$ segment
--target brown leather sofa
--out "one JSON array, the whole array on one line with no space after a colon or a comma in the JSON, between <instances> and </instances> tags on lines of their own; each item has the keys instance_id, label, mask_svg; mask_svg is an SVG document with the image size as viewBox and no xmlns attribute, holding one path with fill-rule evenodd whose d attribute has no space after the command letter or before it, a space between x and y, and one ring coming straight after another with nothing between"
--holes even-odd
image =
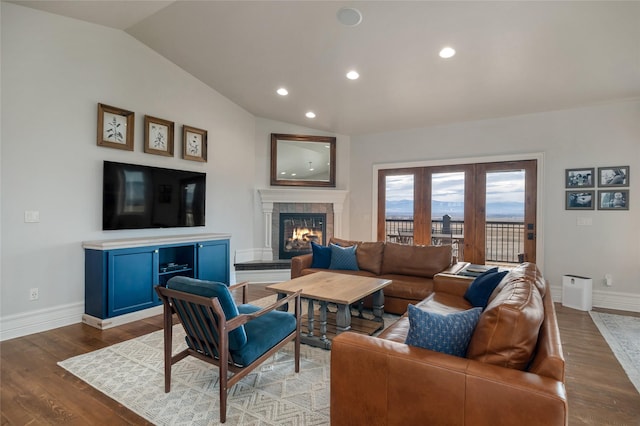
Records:
<instances>
[{"instance_id":1,"label":"brown leather sofa","mask_svg":"<svg viewBox=\"0 0 640 426\"><path fill-rule=\"evenodd\" d=\"M336 337L332 342L331 367L331 425L546 425L567 425L568 411L564 380L564 361L555 311L548 286L535 264L525 263L508 273L493 292L471 338L466 359L403 344L409 328L408 316L404 316L376 337L347 332ZM472 279L453 275L439 274L435 276L433 293L419 304L424 309L441 312L450 312L469 309L470 305L463 296Z\"/></svg>"},{"instance_id":2,"label":"brown leather sofa","mask_svg":"<svg viewBox=\"0 0 640 426\"><path fill-rule=\"evenodd\" d=\"M384 288L385 302L384 311L400 315L406 312L408 304L417 304L433 292L433 277L439 273L447 273L454 274L464 268L468 263L453 261L451 246L426 246L404 245L387 242L370 242L350 241L331 237L330 242L344 247L357 245L356 256L359 270L334 270L311 268L313 258L312 254L303 255L292 258L291 269L291 279L320 271L327 271L348 274L383 278L392 280L391 284ZM365 305L369 305L370 301L365 299Z\"/></svg>"}]
</instances>

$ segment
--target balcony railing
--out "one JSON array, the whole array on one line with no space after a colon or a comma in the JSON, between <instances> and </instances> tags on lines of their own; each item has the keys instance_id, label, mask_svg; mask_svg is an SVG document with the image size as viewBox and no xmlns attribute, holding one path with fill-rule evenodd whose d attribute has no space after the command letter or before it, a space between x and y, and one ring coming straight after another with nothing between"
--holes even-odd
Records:
<instances>
[{"instance_id":1,"label":"balcony railing","mask_svg":"<svg viewBox=\"0 0 640 426\"><path fill-rule=\"evenodd\" d=\"M485 255L486 262L512 263L519 264L519 255L524 252L524 222L504 221L487 220L485 231L486 240ZM455 256L459 259L463 260L464 234L464 222L451 220L448 225L439 219L431 221L432 229L432 244L452 244ZM413 219L386 219L386 229L387 241L409 244L413 244Z\"/></svg>"}]
</instances>

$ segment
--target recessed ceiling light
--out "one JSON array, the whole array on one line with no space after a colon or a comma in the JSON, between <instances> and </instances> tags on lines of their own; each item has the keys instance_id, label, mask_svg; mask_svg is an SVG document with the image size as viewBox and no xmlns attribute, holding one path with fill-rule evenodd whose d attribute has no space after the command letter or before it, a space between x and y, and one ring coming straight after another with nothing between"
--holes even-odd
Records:
<instances>
[{"instance_id":1,"label":"recessed ceiling light","mask_svg":"<svg viewBox=\"0 0 640 426\"><path fill-rule=\"evenodd\" d=\"M284 171L279 174L283 175L286 175L286 172Z\"/></svg>"},{"instance_id":2,"label":"recessed ceiling light","mask_svg":"<svg viewBox=\"0 0 640 426\"><path fill-rule=\"evenodd\" d=\"M284 88L280 88L278 89L277 90L277 94L284 96L288 95L288 90Z\"/></svg>"},{"instance_id":3,"label":"recessed ceiling light","mask_svg":"<svg viewBox=\"0 0 640 426\"><path fill-rule=\"evenodd\" d=\"M347 78L351 80L355 80L359 78L359 76L360 76L358 72L354 70L350 70L346 75Z\"/></svg>"},{"instance_id":4,"label":"recessed ceiling light","mask_svg":"<svg viewBox=\"0 0 640 426\"><path fill-rule=\"evenodd\" d=\"M315 118L316 116L316 114L314 112L310 111L305 114L307 118Z\"/></svg>"},{"instance_id":5,"label":"recessed ceiling light","mask_svg":"<svg viewBox=\"0 0 640 426\"><path fill-rule=\"evenodd\" d=\"M456 53L454 49L450 47L445 47L439 52L439 56L442 58L447 59L453 57L455 54Z\"/></svg>"},{"instance_id":6,"label":"recessed ceiling light","mask_svg":"<svg viewBox=\"0 0 640 426\"><path fill-rule=\"evenodd\" d=\"M361 12L357 9L348 7L344 7L339 9L337 13L337 18L340 23L346 26L352 27L356 26L360 24L362 20L362 16Z\"/></svg>"}]
</instances>

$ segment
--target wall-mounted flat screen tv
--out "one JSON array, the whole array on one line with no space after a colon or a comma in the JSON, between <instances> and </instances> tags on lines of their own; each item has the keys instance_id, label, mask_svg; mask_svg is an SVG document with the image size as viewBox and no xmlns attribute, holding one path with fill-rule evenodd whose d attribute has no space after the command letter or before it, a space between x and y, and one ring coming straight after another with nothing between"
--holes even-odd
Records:
<instances>
[{"instance_id":1,"label":"wall-mounted flat screen tv","mask_svg":"<svg viewBox=\"0 0 640 426\"><path fill-rule=\"evenodd\" d=\"M205 217L206 173L170 169L105 161L103 171L103 230L185 227L205 226Z\"/></svg>"}]
</instances>

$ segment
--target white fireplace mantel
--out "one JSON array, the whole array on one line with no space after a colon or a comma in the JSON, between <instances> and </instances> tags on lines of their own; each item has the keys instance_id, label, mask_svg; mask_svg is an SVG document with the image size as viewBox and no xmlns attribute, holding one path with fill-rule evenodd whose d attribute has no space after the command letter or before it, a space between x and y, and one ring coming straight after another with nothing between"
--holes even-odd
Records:
<instances>
[{"instance_id":1,"label":"white fireplace mantel","mask_svg":"<svg viewBox=\"0 0 640 426\"><path fill-rule=\"evenodd\" d=\"M258 189L261 199L264 222L264 228L265 246L263 252L263 260L272 260L273 256L272 251L272 221L273 207L274 203L327 203L333 205L334 219L334 235L342 235L342 215L344 203L349 191L341 190L309 189L293 189L269 188L267 189Z\"/></svg>"}]
</instances>

